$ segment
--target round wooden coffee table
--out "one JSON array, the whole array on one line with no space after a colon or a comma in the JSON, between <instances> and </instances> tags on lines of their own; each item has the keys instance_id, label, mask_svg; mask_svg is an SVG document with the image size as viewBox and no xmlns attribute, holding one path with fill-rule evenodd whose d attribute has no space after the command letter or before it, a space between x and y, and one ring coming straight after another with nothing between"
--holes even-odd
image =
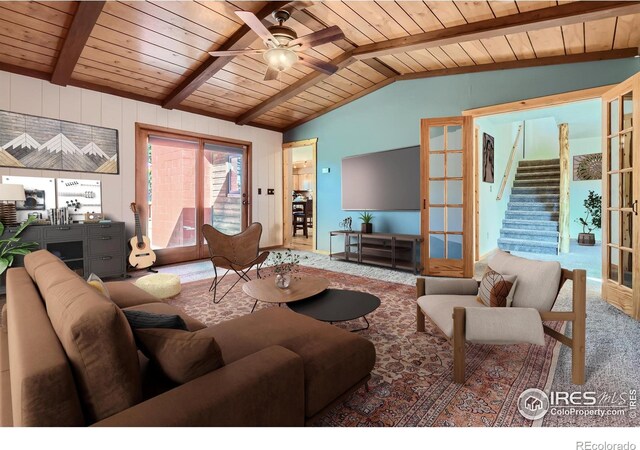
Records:
<instances>
[{"instance_id":1,"label":"round wooden coffee table","mask_svg":"<svg viewBox=\"0 0 640 450\"><path fill-rule=\"evenodd\" d=\"M326 278L307 276L303 276L292 279L290 286L285 289L278 288L273 277L251 280L243 285L243 292L256 300L251 311L253 313L258 301L269 303L287 303L302 300L311 297L320 293L327 289L329 282Z\"/></svg>"}]
</instances>

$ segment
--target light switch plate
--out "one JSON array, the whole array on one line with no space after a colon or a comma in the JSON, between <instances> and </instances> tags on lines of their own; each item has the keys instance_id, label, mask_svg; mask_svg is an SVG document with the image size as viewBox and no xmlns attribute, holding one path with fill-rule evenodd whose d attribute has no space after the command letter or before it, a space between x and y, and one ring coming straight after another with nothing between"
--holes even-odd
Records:
<instances>
[{"instance_id":1,"label":"light switch plate","mask_svg":"<svg viewBox=\"0 0 640 450\"><path fill-rule=\"evenodd\" d=\"M330 168L322 168L322 172L323 174L330 173Z\"/></svg>"}]
</instances>

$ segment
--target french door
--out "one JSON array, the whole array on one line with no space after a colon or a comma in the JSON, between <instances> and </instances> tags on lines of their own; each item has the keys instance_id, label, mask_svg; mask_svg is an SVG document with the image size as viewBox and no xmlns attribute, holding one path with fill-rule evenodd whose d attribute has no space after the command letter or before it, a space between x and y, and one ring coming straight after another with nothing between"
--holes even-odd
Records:
<instances>
[{"instance_id":1,"label":"french door","mask_svg":"<svg viewBox=\"0 0 640 450\"><path fill-rule=\"evenodd\" d=\"M143 233L149 236L152 248L156 254L158 265L194 260L209 257L209 251L201 231L202 224L208 224L227 234L237 234L247 227L249 220L249 193L250 143L231 141L205 136L168 130L149 126L139 126L137 136L136 175L136 199L143 226Z\"/></svg>"},{"instance_id":2,"label":"french door","mask_svg":"<svg viewBox=\"0 0 640 450\"><path fill-rule=\"evenodd\" d=\"M640 319L640 263L638 256L640 251L640 225L638 215L638 200L640 196L640 144L634 133L640 118L640 75L636 75L620 84L603 95L603 206L602 210L603 272L602 296L607 301L636 319Z\"/></svg>"},{"instance_id":3,"label":"french door","mask_svg":"<svg viewBox=\"0 0 640 450\"><path fill-rule=\"evenodd\" d=\"M448 117L450 118L425 119L421 120L421 184L422 198L421 223L423 241L421 251L423 274L431 276L464 277L473 277L473 133L471 117Z\"/></svg>"}]
</instances>

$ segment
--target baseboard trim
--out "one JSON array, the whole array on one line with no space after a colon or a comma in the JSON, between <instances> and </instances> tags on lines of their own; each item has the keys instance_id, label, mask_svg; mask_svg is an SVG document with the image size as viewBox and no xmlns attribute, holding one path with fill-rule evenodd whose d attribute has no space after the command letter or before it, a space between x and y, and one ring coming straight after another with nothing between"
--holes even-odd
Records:
<instances>
[{"instance_id":1,"label":"baseboard trim","mask_svg":"<svg viewBox=\"0 0 640 450\"><path fill-rule=\"evenodd\" d=\"M493 249L480 256L477 262L485 259L492 255L494 253L498 251L500 249L497 247Z\"/></svg>"}]
</instances>

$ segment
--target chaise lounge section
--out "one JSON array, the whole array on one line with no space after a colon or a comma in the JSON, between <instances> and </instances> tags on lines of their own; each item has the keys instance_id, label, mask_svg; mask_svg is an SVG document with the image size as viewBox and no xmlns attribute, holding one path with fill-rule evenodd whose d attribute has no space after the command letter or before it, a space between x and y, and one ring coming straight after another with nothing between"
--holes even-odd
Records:
<instances>
[{"instance_id":1,"label":"chaise lounge section","mask_svg":"<svg viewBox=\"0 0 640 450\"><path fill-rule=\"evenodd\" d=\"M9 269L7 279L7 297L0 334L0 421L4 426L300 426L311 421L337 400L366 383L375 362L375 348L368 339L281 308L274 307L209 327L127 282L107 282L111 301L90 286L56 257L43 250L27 255L24 268ZM222 351L223 367L180 385L172 382L136 348L134 335L123 313L124 308L182 316L189 330L213 337Z\"/></svg>"}]
</instances>

